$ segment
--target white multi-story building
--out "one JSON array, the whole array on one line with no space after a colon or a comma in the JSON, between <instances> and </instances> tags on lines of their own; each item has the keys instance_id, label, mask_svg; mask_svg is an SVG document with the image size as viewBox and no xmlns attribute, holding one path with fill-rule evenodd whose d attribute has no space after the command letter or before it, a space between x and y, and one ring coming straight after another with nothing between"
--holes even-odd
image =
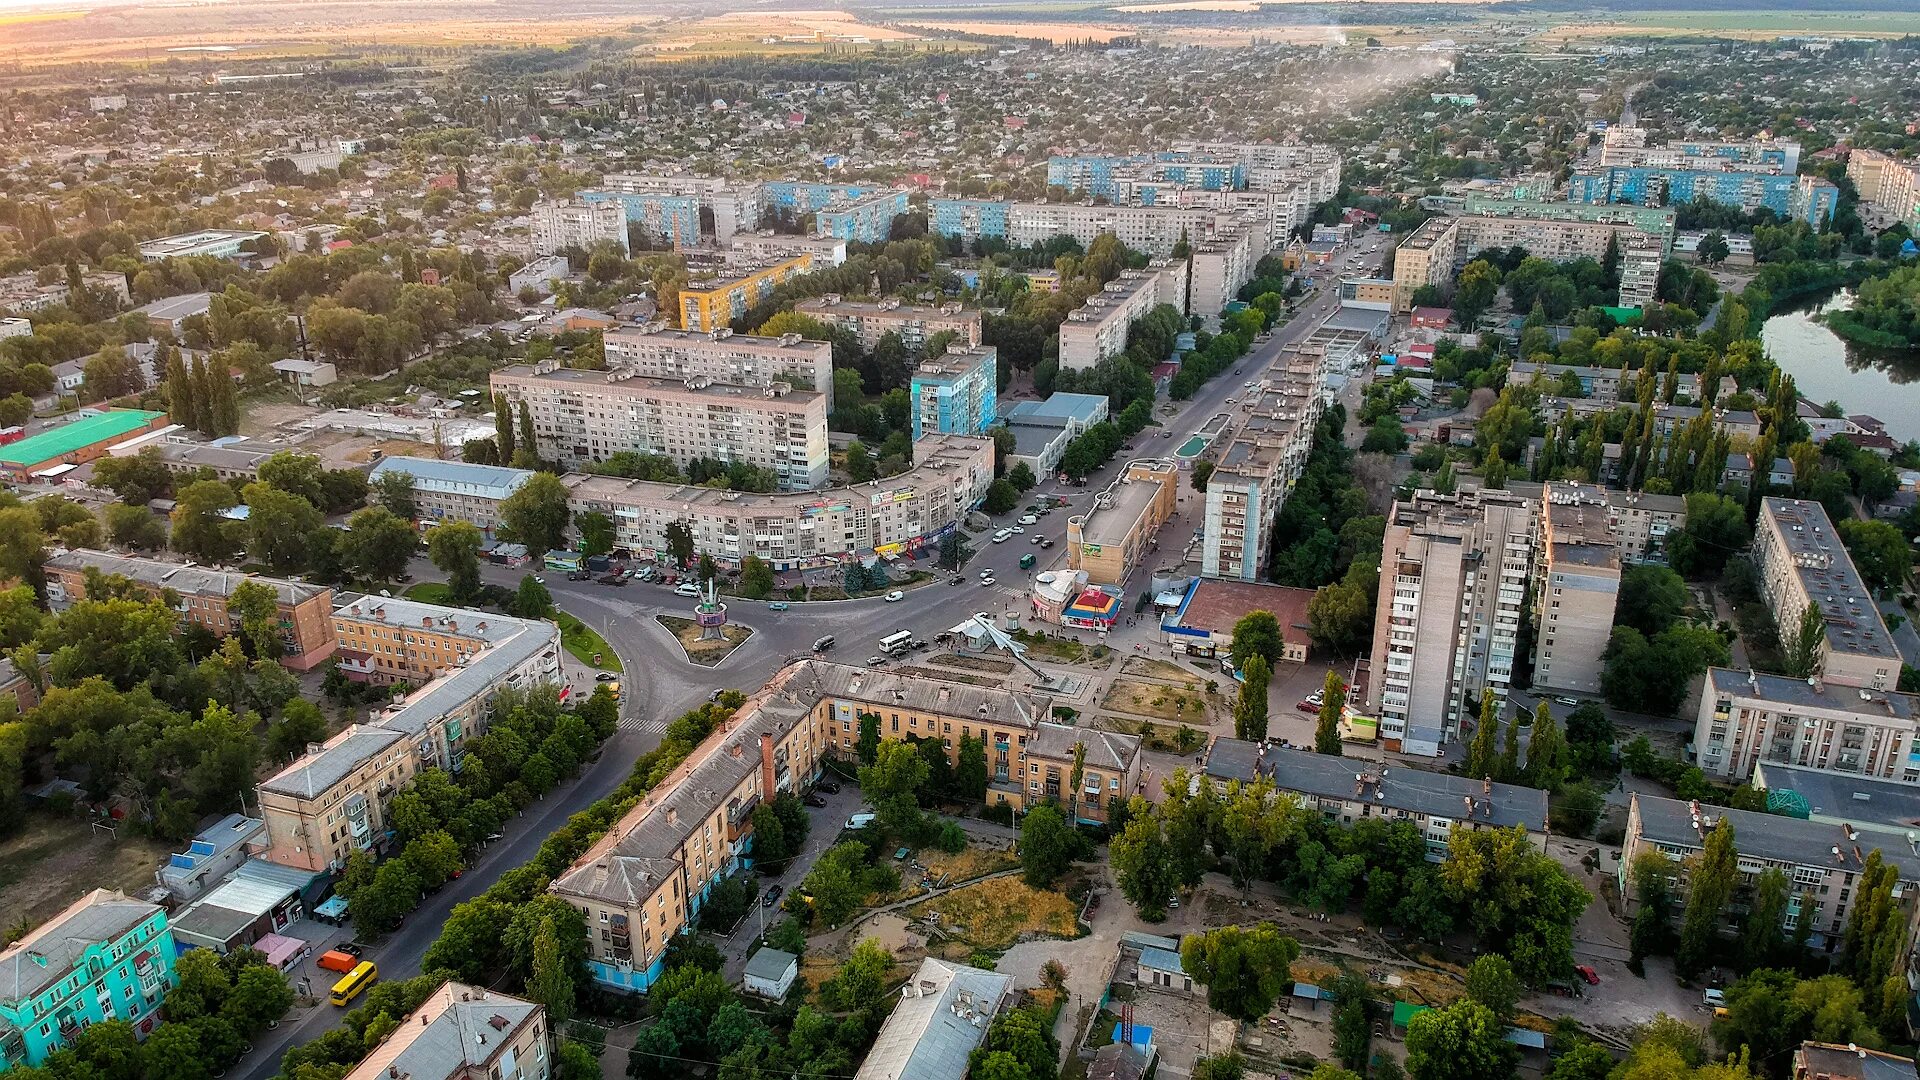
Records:
<instances>
[{"instance_id":1,"label":"white multi-story building","mask_svg":"<svg viewBox=\"0 0 1920 1080\"><path fill-rule=\"evenodd\" d=\"M412 478L417 520L422 527L457 521L470 523L490 534L500 526L499 505L521 487L533 474L528 470L406 456L387 456L376 465L368 478L375 483L389 473L404 473Z\"/></svg>"},{"instance_id":2,"label":"white multi-story building","mask_svg":"<svg viewBox=\"0 0 1920 1080\"><path fill-rule=\"evenodd\" d=\"M1660 263L1671 253L1677 212L1672 208L1517 200L1469 196L1461 215L1428 219L1394 251L1395 312L1410 310L1413 294L1422 286L1444 284L1480 251L1521 247L1532 255L1556 262L1603 258L1610 242L1619 243L1622 257L1621 302L1642 306L1651 301Z\"/></svg>"},{"instance_id":3,"label":"white multi-story building","mask_svg":"<svg viewBox=\"0 0 1920 1080\"><path fill-rule=\"evenodd\" d=\"M1849 156L1847 174L1854 183L1861 201L1878 210L1887 217L1904 222L1910 230L1920 231L1920 162L1902 161L1880 151L1855 148Z\"/></svg>"},{"instance_id":4,"label":"white multi-story building","mask_svg":"<svg viewBox=\"0 0 1920 1080\"><path fill-rule=\"evenodd\" d=\"M1534 613L1533 684L1538 687L1596 695L1601 692L1602 658L1608 646L1621 583L1623 557L1604 513L1588 505L1577 485L1546 484L1545 499L1538 502L1534 546L1538 561Z\"/></svg>"},{"instance_id":5,"label":"white multi-story building","mask_svg":"<svg viewBox=\"0 0 1920 1080\"><path fill-rule=\"evenodd\" d=\"M1695 743L1700 769L1710 777L1733 783L1751 782L1757 766L1786 766L1908 784L1920 784L1920 761L1913 756L1920 748L1920 697L1903 693L1864 689L1816 679L1809 680L1715 667L1708 672L1696 722Z\"/></svg>"},{"instance_id":6,"label":"white multi-story building","mask_svg":"<svg viewBox=\"0 0 1920 1080\"><path fill-rule=\"evenodd\" d=\"M894 297L871 301L849 301L836 293L797 302L793 310L832 326L852 330L864 349L872 350L886 333L894 332L909 350L923 350L929 338L941 333L953 333L957 344L975 346L980 345L983 319L980 309L967 309L957 302L944 303L937 306L908 304Z\"/></svg>"},{"instance_id":7,"label":"white multi-story building","mask_svg":"<svg viewBox=\"0 0 1920 1080\"><path fill-rule=\"evenodd\" d=\"M838 238L764 232L734 234L725 245L725 260L729 266L750 266L782 261L803 255L810 257L814 267L841 266L847 258L847 241Z\"/></svg>"},{"instance_id":8,"label":"white multi-story building","mask_svg":"<svg viewBox=\"0 0 1920 1080\"><path fill-rule=\"evenodd\" d=\"M997 418L998 356L994 346L970 346L955 342L940 356L928 358L915 368L910 384L912 430L915 441L930 433L979 435L991 430Z\"/></svg>"},{"instance_id":9,"label":"white multi-story building","mask_svg":"<svg viewBox=\"0 0 1920 1080\"><path fill-rule=\"evenodd\" d=\"M1460 737L1463 719L1477 716L1483 690L1503 701L1512 678L1534 560L1530 500L1506 491L1490 489L1446 495L1424 490L1394 505L1385 529L1367 705L1380 721L1380 735L1389 750L1434 757L1445 740Z\"/></svg>"},{"instance_id":10,"label":"white multi-story building","mask_svg":"<svg viewBox=\"0 0 1920 1080\"><path fill-rule=\"evenodd\" d=\"M804 340L797 334L770 337L736 334L728 330L701 332L675 330L657 322L643 327L620 327L604 332L604 355L607 369L672 380L704 379L766 389L780 383L815 391L826 396L828 411L832 409L832 349L829 342Z\"/></svg>"},{"instance_id":11,"label":"white multi-story building","mask_svg":"<svg viewBox=\"0 0 1920 1080\"><path fill-rule=\"evenodd\" d=\"M1186 315L1189 265L1185 260L1156 260L1143 270L1123 270L1120 276L1089 297L1081 307L1069 313L1059 328L1059 364L1062 369L1083 370L1125 350L1131 324L1161 304L1169 304Z\"/></svg>"},{"instance_id":12,"label":"white multi-story building","mask_svg":"<svg viewBox=\"0 0 1920 1080\"><path fill-rule=\"evenodd\" d=\"M556 255L538 257L509 275L508 284L509 291L517 295L524 290L530 290L544 297L553 294L553 282L566 280L572 271L566 256Z\"/></svg>"},{"instance_id":13,"label":"white multi-story building","mask_svg":"<svg viewBox=\"0 0 1920 1080\"><path fill-rule=\"evenodd\" d=\"M613 243L625 252L629 245L625 205L617 199L603 202L543 201L534 204L531 213L530 238L531 254L535 256L553 255L568 248L590 249L599 243Z\"/></svg>"},{"instance_id":14,"label":"white multi-story building","mask_svg":"<svg viewBox=\"0 0 1920 1080\"><path fill-rule=\"evenodd\" d=\"M1220 315L1228 302L1236 298L1242 286L1252 279L1257 264L1266 251L1264 226L1256 220L1243 220L1240 224L1217 233L1214 237L1191 244L1191 311L1203 317L1209 329L1218 329Z\"/></svg>"},{"instance_id":15,"label":"white multi-story building","mask_svg":"<svg viewBox=\"0 0 1920 1080\"><path fill-rule=\"evenodd\" d=\"M1765 497L1754 528L1753 559L1760 574L1763 593L1786 648L1792 649L1809 608L1817 613L1820 641L1817 674L1830 683L1881 690L1896 686L1903 658L1894 644L1870 589L1862 580L1823 506L1818 501Z\"/></svg>"},{"instance_id":16,"label":"white multi-story building","mask_svg":"<svg viewBox=\"0 0 1920 1080\"><path fill-rule=\"evenodd\" d=\"M930 434L915 442L915 464L907 472L866 484L815 492L780 494L741 493L691 485L657 483L575 473L565 477L573 513L602 512L614 522L616 544L642 556L667 550L666 527L677 522L689 527L697 550L724 566L737 566L747 555L757 555L778 570L839 565L842 560L869 551L882 557L923 551L952 529L982 501L994 478L994 446L992 438Z\"/></svg>"},{"instance_id":17,"label":"white multi-story building","mask_svg":"<svg viewBox=\"0 0 1920 1080\"><path fill-rule=\"evenodd\" d=\"M1320 346L1290 346L1282 351L1236 415L1239 425L1221 434L1214 473L1208 479L1202 533L1202 576L1253 581L1264 580L1274 538L1273 526L1310 454L1315 430L1325 405L1325 349Z\"/></svg>"},{"instance_id":18,"label":"white multi-story building","mask_svg":"<svg viewBox=\"0 0 1920 1080\"><path fill-rule=\"evenodd\" d=\"M1230 225L1232 216L1204 208L1098 205L1087 203L1013 203L1006 209L1006 240L1018 248L1043 243L1057 236L1072 236L1086 248L1101 234L1113 234L1129 248L1156 257L1168 257L1184 238L1190 243L1211 236L1222 217Z\"/></svg>"},{"instance_id":19,"label":"white multi-story building","mask_svg":"<svg viewBox=\"0 0 1920 1080\"><path fill-rule=\"evenodd\" d=\"M523 402L531 413L540 458L576 469L624 451L666 456L682 468L697 458L744 463L773 470L783 491L822 487L828 475L827 395L776 381L766 386L743 386L702 376L676 380L638 376L630 371L595 371L565 368L551 361L538 365L517 365L492 373L491 388L516 408Z\"/></svg>"}]
</instances>

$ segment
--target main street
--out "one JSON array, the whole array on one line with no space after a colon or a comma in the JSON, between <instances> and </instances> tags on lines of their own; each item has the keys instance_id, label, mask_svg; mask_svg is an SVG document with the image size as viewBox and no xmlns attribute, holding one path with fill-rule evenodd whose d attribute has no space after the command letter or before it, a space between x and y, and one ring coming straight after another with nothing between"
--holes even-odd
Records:
<instances>
[{"instance_id":1,"label":"main street","mask_svg":"<svg viewBox=\"0 0 1920 1080\"><path fill-rule=\"evenodd\" d=\"M558 606L602 633L624 667L621 723L596 761L507 824L502 838L479 853L461 876L427 898L398 931L365 952L388 981L419 975L424 955L455 905L480 895L506 871L529 862L545 838L626 779L636 758L657 746L668 723L724 687L751 690L823 635L837 639L828 656L855 665L878 653L878 638L903 629L928 640L979 612L1024 611L1029 572L1018 568L1018 559L1029 552L1045 557L1035 571L1063 563L1066 518L1087 508L1129 457L1123 452L1079 488L1048 479L1023 499L1023 506L1043 495L1056 495L1071 502L1000 545L988 542L988 533L969 538L976 546L958 586L941 573L894 604L877 597L840 601L794 603L779 611L762 602L728 598L730 622L754 629L752 636L716 667L692 665L655 615L689 616L692 602L657 584L634 582L621 588L540 573ZM1161 424L1175 435L1162 441L1152 428L1136 436L1134 458L1165 454L1228 405L1287 345L1308 336L1338 305L1332 284L1346 271L1371 274L1378 254L1350 249L1332 263L1291 319L1245 357L1232 373L1222 372ZM264 1032L240 1067L244 1080L271 1080L286 1049L315 1039L335 1024L342 1013L323 1002L334 974L317 969L310 958L289 974L307 978L323 1004L297 1010L273 1030ZM481 572L487 582L513 588L526 572L486 565ZM431 564L419 559L411 569L419 581L439 578ZM1037 531L1055 540L1055 548L1042 550L1030 540ZM997 585L981 586L982 569L993 569Z\"/></svg>"}]
</instances>

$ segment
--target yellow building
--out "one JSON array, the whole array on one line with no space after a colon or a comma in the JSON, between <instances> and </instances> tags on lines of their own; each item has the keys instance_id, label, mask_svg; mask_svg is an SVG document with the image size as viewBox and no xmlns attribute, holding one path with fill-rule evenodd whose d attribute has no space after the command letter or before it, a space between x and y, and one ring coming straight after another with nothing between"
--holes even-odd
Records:
<instances>
[{"instance_id":1,"label":"yellow building","mask_svg":"<svg viewBox=\"0 0 1920 1080\"><path fill-rule=\"evenodd\" d=\"M812 253L802 253L789 258L740 272L730 271L726 275L691 283L682 287L679 296L681 329L706 332L730 328L733 322L770 297L777 286L813 269Z\"/></svg>"},{"instance_id":2,"label":"yellow building","mask_svg":"<svg viewBox=\"0 0 1920 1080\"><path fill-rule=\"evenodd\" d=\"M1171 459L1133 462L1115 487L1098 495L1090 512L1068 518L1066 538L1069 569L1086 571L1090 583L1097 585L1122 585L1154 545L1159 527L1169 519L1175 510L1179 469Z\"/></svg>"},{"instance_id":3,"label":"yellow building","mask_svg":"<svg viewBox=\"0 0 1920 1080\"><path fill-rule=\"evenodd\" d=\"M589 931L589 967L596 982L616 989L643 991L659 977L668 943L692 922L711 886L751 860L752 812L780 792L799 792L818 774L825 756L853 757L863 716L876 716L883 740L939 739L951 762L957 763L963 739L983 742L989 778L986 801L1018 810L1066 790L1075 744L1093 736L1050 722L1051 696L808 660L789 665L753 694L725 724L551 884L550 891L584 913ZM1088 745L1078 815L1101 821L1113 799L1129 797L1137 783L1139 739L1103 732ZM1046 751L1029 757L1031 745Z\"/></svg>"}]
</instances>

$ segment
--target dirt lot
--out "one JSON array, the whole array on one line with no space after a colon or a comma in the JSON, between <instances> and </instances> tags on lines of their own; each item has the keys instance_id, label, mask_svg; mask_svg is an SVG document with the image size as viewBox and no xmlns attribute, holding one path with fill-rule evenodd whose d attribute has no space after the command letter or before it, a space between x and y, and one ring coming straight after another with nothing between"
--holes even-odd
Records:
<instances>
[{"instance_id":1,"label":"dirt lot","mask_svg":"<svg viewBox=\"0 0 1920 1080\"><path fill-rule=\"evenodd\" d=\"M730 624L723 627L724 640L701 640L701 628L692 620L662 615L656 617L660 624L673 634L685 652L690 662L706 666L717 665L754 632L748 627Z\"/></svg>"},{"instance_id":2,"label":"dirt lot","mask_svg":"<svg viewBox=\"0 0 1920 1080\"><path fill-rule=\"evenodd\" d=\"M1139 716L1146 716L1177 723L1204 724L1206 708L1203 693L1184 692L1170 687L1122 678L1113 681L1101 703L1103 708Z\"/></svg>"},{"instance_id":3,"label":"dirt lot","mask_svg":"<svg viewBox=\"0 0 1920 1080\"><path fill-rule=\"evenodd\" d=\"M1167 661L1142 657L1129 657L1122 666L1122 671L1127 674L1177 682L1193 687L1203 686L1207 680L1191 669Z\"/></svg>"},{"instance_id":4,"label":"dirt lot","mask_svg":"<svg viewBox=\"0 0 1920 1080\"><path fill-rule=\"evenodd\" d=\"M1077 934L1076 908L1072 901L1059 893L1032 889L1018 878L1011 876L985 881L953 891L908 909L908 914L917 920L937 914L939 927L971 949L1004 950L1024 934L1031 933L1070 938Z\"/></svg>"},{"instance_id":5,"label":"dirt lot","mask_svg":"<svg viewBox=\"0 0 1920 1080\"><path fill-rule=\"evenodd\" d=\"M120 840L92 828L81 819L35 814L15 833L0 844L0 927L11 940L16 923L38 923L57 913L89 889L99 888L118 889L133 895L154 884L154 871L165 861L170 849L163 843L132 837L123 827Z\"/></svg>"}]
</instances>

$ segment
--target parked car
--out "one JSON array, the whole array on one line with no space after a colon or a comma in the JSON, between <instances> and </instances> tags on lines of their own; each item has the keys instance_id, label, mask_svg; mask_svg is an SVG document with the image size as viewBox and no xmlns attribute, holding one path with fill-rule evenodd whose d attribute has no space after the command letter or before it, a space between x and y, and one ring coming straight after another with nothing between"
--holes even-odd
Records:
<instances>
[{"instance_id":1,"label":"parked car","mask_svg":"<svg viewBox=\"0 0 1920 1080\"><path fill-rule=\"evenodd\" d=\"M817 794L808 794L803 800L806 806L819 808L827 806L827 800Z\"/></svg>"},{"instance_id":2,"label":"parked car","mask_svg":"<svg viewBox=\"0 0 1920 1080\"><path fill-rule=\"evenodd\" d=\"M951 586L957 586L962 584L964 579L960 575L955 575L950 579L949 584Z\"/></svg>"},{"instance_id":3,"label":"parked car","mask_svg":"<svg viewBox=\"0 0 1920 1080\"><path fill-rule=\"evenodd\" d=\"M870 667L877 667L884 666L887 662L887 657L880 655L876 655L868 657L865 664Z\"/></svg>"},{"instance_id":4,"label":"parked car","mask_svg":"<svg viewBox=\"0 0 1920 1080\"><path fill-rule=\"evenodd\" d=\"M1708 988L1703 991L1703 1002L1708 1006L1717 1008L1726 1005L1723 991L1718 988Z\"/></svg>"},{"instance_id":5,"label":"parked car","mask_svg":"<svg viewBox=\"0 0 1920 1080\"><path fill-rule=\"evenodd\" d=\"M773 907L778 901L784 891L783 886L776 883L770 886L761 901L763 907Z\"/></svg>"},{"instance_id":6,"label":"parked car","mask_svg":"<svg viewBox=\"0 0 1920 1080\"><path fill-rule=\"evenodd\" d=\"M835 642L835 638L831 635L826 635L817 639L813 644L812 648L814 652L824 652L831 648Z\"/></svg>"},{"instance_id":7,"label":"parked car","mask_svg":"<svg viewBox=\"0 0 1920 1080\"><path fill-rule=\"evenodd\" d=\"M823 791L830 794L836 794L840 792L841 788L837 782L828 780L824 780L816 785L816 790Z\"/></svg>"},{"instance_id":8,"label":"parked car","mask_svg":"<svg viewBox=\"0 0 1920 1080\"><path fill-rule=\"evenodd\" d=\"M596 682L613 682L617 677L615 673L608 671L601 671L596 674L595 679Z\"/></svg>"},{"instance_id":9,"label":"parked car","mask_svg":"<svg viewBox=\"0 0 1920 1080\"><path fill-rule=\"evenodd\" d=\"M1601 981L1595 969L1590 965L1581 964L1576 966L1576 972L1582 977L1591 985L1598 985Z\"/></svg>"},{"instance_id":10,"label":"parked car","mask_svg":"<svg viewBox=\"0 0 1920 1080\"><path fill-rule=\"evenodd\" d=\"M1579 699L1569 696L1559 696L1553 699L1558 703L1570 707L1579 707L1582 703Z\"/></svg>"},{"instance_id":11,"label":"parked car","mask_svg":"<svg viewBox=\"0 0 1920 1080\"><path fill-rule=\"evenodd\" d=\"M700 595L700 588L692 582L682 582L675 587L674 591L675 595L685 597L696 597Z\"/></svg>"}]
</instances>

